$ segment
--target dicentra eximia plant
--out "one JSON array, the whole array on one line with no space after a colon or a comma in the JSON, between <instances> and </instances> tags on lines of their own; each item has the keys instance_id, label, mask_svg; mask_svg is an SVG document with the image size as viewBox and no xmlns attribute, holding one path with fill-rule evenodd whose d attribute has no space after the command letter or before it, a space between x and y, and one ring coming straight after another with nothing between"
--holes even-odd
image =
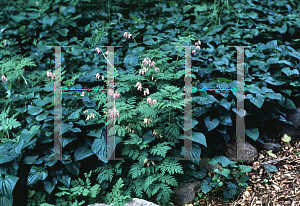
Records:
<instances>
[{"instance_id":1,"label":"dicentra eximia plant","mask_svg":"<svg viewBox=\"0 0 300 206\"><path fill-rule=\"evenodd\" d=\"M149 58L145 58L142 64L142 67L143 69L139 71L139 75L140 74L144 75L151 67L155 67L155 71L155 72L159 71L159 68L155 66L155 62L150 60ZM114 109L109 111L110 116L115 118L113 119L115 119L116 115L119 116L119 113L117 109L115 107ZM151 97L149 97L148 96L147 101L152 107L153 104L157 104L157 101L155 100L151 100ZM130 39L131 36L133 40L134 38L134 36L127 32L126 32L122 35L125 37ZM109 90L108 95L113 96L111 95L118 95L114 97L116 98L120 98L119 97L118 91L116 91L116 94L112 91L110 91ZM138 91L142 91L142 86L140 82L137 82L136 87L138 87ZM144 96L149 95L149 90L150 89L146 88L144 90ZM100 48L97 48L94 50L98 52L98 54L102 52ZM100 77L99 73L97 73L96 76L97 79L101 78ZM102 80L104 80L104 76L102 76ZM105 52L106 55L108 55L108 52ZM104 56L106 59L108 61L106 57ZM153 76L152 79L153 81Z\"/></svg>"},{"instance_id":2,"label":"dicentra eximia plant","mask_svg":"<svg viewBox=\"0 0 300 206\"><path fill-rule=\"evenodd\" d=\"M3 82L7 82L7 80L6 76L2 75L1 79Z\"/></svg>"},{"instance_id":3,"label":"dicentra eximia plant","mask_svg":"<svg viewBox=\"0 0 300 206\"><path fill-rule=\"evenodd\" d=\"M139 74L143 75L146 74L152 67L155 72L161 71L160 70L157 66L156 68L156 63L153 61L148 57L146 57L142 62L141 67L143 69L139 70ZM123 37L130 39L132 38L135 42L138 48L138 46L133 35L128 32L123 33ZM118 117L120 115L119 114L118 110L114 107L113 111L109 111L110 116L115 118L117 114ZM192 54L195 54L196 51L197 50L200 50L201 41L199 40L195 42L196 50L193 50L192 49ZM151 97L147 97L147 104L148 102L151 106L158 103L156 99L154 99L152 101ZM174 96L171 92L166 96L171 100L174 100L174 98L177 98L178 94ZM137 90L142 91L142 84L141 82L137 82L135 87L137 87ZM150 95L149 88L144 88L143 92L144 96L149 95ZM106 57L102 52L100 48L97 48L94 50L98 52L98 54L102 53L105 59L108 61ZM147 117L144 119L144 123L148 126L150 122ZM167 92L173 90L175 91L174 88L166 88ZM97 72L96 77L98 79L100 78L100 74L98 73ZM166 105L165 107L172 107L172 103L171 101L170 105ZM169 111L169 124L170 122L170 109ZM101 76L103 81L105 76ZM152 76L151 78L153 82L154 77ZM113 93L109 93L109 95L113 95ZM106 55L108 55L108 52L105 52ZM181 94L180 97L181 97L185 94Z\"/></svg>"}]
</instances>

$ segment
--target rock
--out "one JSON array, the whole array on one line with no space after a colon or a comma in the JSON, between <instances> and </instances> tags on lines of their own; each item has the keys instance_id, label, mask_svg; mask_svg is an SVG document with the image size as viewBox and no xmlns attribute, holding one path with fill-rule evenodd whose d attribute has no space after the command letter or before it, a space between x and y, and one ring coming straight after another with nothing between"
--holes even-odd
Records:
<instances>
[{"instance_id":1,"label":"rock","mask_svg":"<svg viewBox=\"0 0 300 206\"><path fill-rule=\"evenodd\" d=\"M252 164L254 161L258 156L258 152L256 148L248 142L246 141L244 145L245 150L245 154L248 159L243 161L246 164ZM230 159L231 158L237 158L237 146L236 142L232 141L234 142L228 142L230 143L226 144L226 151L225 156ZM233 159L232 161L238 161Z\"/></svg>"},{"instance_id":2,"label":"rock","mask_svg":"<svg viewBox=\"0 0 300 206\"><path fill-rule=\"evenodd\" d=\"M211 159L210 158L204 157L205 158L201 158L200 162L199 160L199 165L204 167L207 171L211 172L211 174L215 174L214 170L217 169L220 171L218 172L222 172L222 166L218 163L214 165L212 165L209 163Z\"/></svg>"},{"instance_id":3,"label":"rock","mask_svg":"<svg viewBox=\"0 0 300 206\"><path fill-rule=\"evenodd\" d=\"M201 191L200 186L200 182L198 181L194 182L191 182L184 185L177 186L173 188L174 193L173 196L172 201L175 205L182 206L186 204L190 204L190 203L194 202L195 196L195 195Z\"/></svg>"},{"instance_id":4,"label":"rock","mask_svg":"<svg viewBox=\"0 0 300 206\"><path fill-rule=\"evenodd\" d=\"M184 185L176 186L171 189L175 192L172 196L171 201L172 202L177 206L184 206L185 204L189 204L194 202L195 196L197 194L201 191L200 186L200 181L195 181L197 182L190 182ZM126 206L160 206L158 205L153 203L142 199L137 198L133 198L133 202L125 203ZM98 203L94 203L87 206L112 206L112 204L108 205L109 204Z\"/></svg>"},{"instance_id":5,"label":"rock","mask_svg":"<svg viewBox=\"0 0 300 206\"><path fill-rule=\"evenodd\" d=\"M293 140L296 139L300 138L300 109L291 109L293 110L289 110L286 114L286 120L292 123L292 125L288 124L285 124L285 125L281 127L280 132L280 137L283 137L285 133L286 134L292 138Z\"/></svg>"},{"instance_id":6,"label":"rock","mask_svg":"<svg viewBox=\"0 0 300 206\"><path fill-rule=\"evenodd\" d=\"M200 181L193 181L195 182L190 182L182 185L173 187L172 190L174 193L170 201L176 205L177 206L182 206L193 203L195 199L195 197L201 190ZM204 167L207 171L211 172L211 174L215 174L214 170L217 169L221 172L223 167L219 164L212 165L209 163L211 159L212 158L204 157L199 161L199 165ZM133 198L133 202L127 203L124 205L129 206L160 206L156 204L142 199L137 198ZM112 206L111 204L109 205L101 203L95 203L87 206ZM249 147L252 149L254 148Z\"/></svg>"},{"instance_id":7,"label":"rock","mask_svg":"<svg viewBox=\"0 0 300 206\"><path fill-rule=\"evenodd\" d=\"M278 143L271 143L267 142L269 143L264 143L263 146L265 150L271 150L276 153L277 152L281 151L280 150L281 145Z\"/></svg>"},{"instance_id":8,"label":"rock","mask_svg":"<svg viewBox=\"0 0 300 206\"><path fill-rule=\"evenodd\" d=\"M158 205L153 203L142 199L137 198L133 198L133 201L131 202L125 203L126 206L160 206ZM101 203L96 203L88 205L89 206L112 206L112 204L109 205Z\"/></svg>"}]
</instances>

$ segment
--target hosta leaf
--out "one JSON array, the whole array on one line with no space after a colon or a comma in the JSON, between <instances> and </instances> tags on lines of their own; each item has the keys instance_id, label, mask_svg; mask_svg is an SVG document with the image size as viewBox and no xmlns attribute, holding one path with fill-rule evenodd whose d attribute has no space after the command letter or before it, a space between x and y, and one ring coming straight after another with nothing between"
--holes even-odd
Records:
<instances>
[{"instance_id":1,"label":"hosta leaf","mask_svg":"<svg viewBox=\"0 0 300 206\"><path fill-rule=\"evenodd\" d=\"M27 18L23 15L18 15L14 16L10 16L14 21L19 22L20 22L26 19Z\"/></svg>"},{"instance_id":2,"label":"hosta leaf","mask_svg":"<svg viewBox=\"0 0 300 206\"><path fill-rule=\"evenodd\" d=\"M34 165L33 165L28 175L28 177L27 184L30 185L35 183L39 180L45 180L45 179L48 175L48 171L44 168L46 167L41 167L39 168Z\"/></svg>"},{"instance_id":3,"label":"hosta leaf","mask_svg":"<svg viewBox=\"0 0 300 206\"><path fill-rule=\"evenodd\" d=\"M45 24L46 25L50 25L52 27L53 24L57 18L56 16L50 16L52 17L46 16L42 19L41 23Z\"/></svg>"},{"instance_id":4,"label":"hosta leaf","mask_svg":"<svg viewBox=\"0 0 300 206\"><path fill-rule=\"evenodd\" d=\"M267 60L267 64L274 64L279 63L278 60L278 58L270 58Z\"/></svg>"},{"instance_id":5,"label":"hosta leaf","mask_svg":"<svg viewBox=\"0 0 300 206\"><path fill-rule=\"evenodd\" d=\"M185 5L183 8L183 13L185 13L191 9L192 7L192 5Z\"/></svg>"},{"instance_id":6,"label":"hosta leaf","mask_svg":"<svg viewBox=\"0 0 300 206\"><path fill-rule=\"evenodd\" d=\"M137 56L135 56L127 55L124 60L124 64L127 64L134 67L138 64L139 57Z\"/></svg>"},{"instance_id":7,"label":"hosta leaf","mask_svg":"<svg viewBox=\"0 0 300 206\"><path fill-rule=\"evenodd\" d=\"M86 158L94 154L92 150L89 145L85 142L84 142L80 144L75 151L74 156L75 161L81 160Z\"/></svg>"},{"instance_id":8,"label":"hosta leaf","mask_svg":"<svg viewBox=\"0 0 300 206\"><path fill-rule=\"evenodd\" d=\"M294 75L299 75L299 71L296 69L291 70L289 67L285 67L280 70L288 76L292 75L296 74Z\"/></svg>"},{"instance_id":9,"label":"hosta leaf","mask_svg":"<svg viewBox=\"0 0 300 206\"><path fill-rule=\"evenodd\" d=\"M44 182L44 187L46 191L50 194L51 194L51 193L54 189L57 183L57 178L53 178L52 181L46 180Z\"/></svg>"},{"instance_id":10,"label":"hosta leaf","mask_svg":"<svg viewBox=\"0 0 300 206\"><path fill-rule=\"evenodd\" d=\"M214 119L211 121L210 122L210 117L206 117L205 119L204 117L204 121L206 126L208 130L209 131L213 130L215 128L219 125L219 121L218 119Z\"/></svg>"},{"instance_id":11,"label":"hosta leaf","mask_svg":"<svg viewBox=\"0 0 300 206\"><path fill-rule=\"evenodd\" d=\"M247 94L246 96L250 101L252 103L259 108L261 108L264 102L265 96L259 95L261 94L256 94L256 97L253 96L253 94Z\"/></svg>"},{"instance_id":12,"label":"hosta leaf","mask_svg":"<svg viewBox=\"0 0 300 206\"><path fill-rule=\"evenodd\" d=\"M250 129L245 129L245 134L255 141L257 140L259 136L259 132L258 128L254 128Z\"/></svg>"},{"instance_id":13,"label":"hosta leaf","mask_svg":"<svg viewBox=\"0 0 300 206\"><path fill-rule=\"evenodd\" d=\"M68 31L70 30L67 29L60 29L55 31L58 32L61 36L65 36L64 37L68 35Z\"/></svg>"},{"instance_id":14,"label":"hosta leaf","mask_svg":"<svg viewBox=\"0 0 300 206\"><path fill-rule=\"evenodd\" d=\"M286 98L284 107L288 109L297 109L294 103L291 99L287 98Z\"/></svg>"},{"instance_id":15,"label":"hosta leaf","mask_svg":"<svg viewBox=\"0 0 300 206\"><path fill-rule=\"evenodd\" d=\"M40 114L43 110L43 109L37 106L28 105L28 114L32 115L36 115Z\"/></svg>"},{"instance_id":16,"label":"hosta leaf","mask_svg":"<svg viewBox=\"0 0 300 206\"><path fill-rule=\"evenodd\" d=\"M205 146L206 147L207 147L206 138L204 134L200 132L192 132L192 141L197 142ZM179 138L180 139L184 139L184 135L180 135Z\"/></svg>"},{"instance_id":17,"label":"hosta leaf","mask_svg":"<svg viewBox=\"0 0 300 206\"><path fill-rule=\"evenodd\" d=\"M19 177L7 174L5 174L3 178L2 174L0 177L0 181L1 189L0 187L1 196L5 196L8 197L12 195L13 193L14 187L15 187L17 182L19 178Z\"/></svg>"}]
</instances>

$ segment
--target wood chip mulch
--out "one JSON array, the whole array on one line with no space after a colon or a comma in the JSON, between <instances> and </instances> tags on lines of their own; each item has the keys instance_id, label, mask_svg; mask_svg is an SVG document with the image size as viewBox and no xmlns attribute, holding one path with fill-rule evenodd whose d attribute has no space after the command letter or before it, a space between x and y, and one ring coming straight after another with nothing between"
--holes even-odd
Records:
<instances>
[{"instance_id":1,"label":"wood chip mulch","mask_svg":"<svg viewBox=\"0 0 300 206\"><path fill-rule=\"evenodd\" d=\"M247 181L248 187L238 195L237 199L227 202L223 202L220 198L216 197L215 193L212 191L208 194L206 199L201 199L194 203L185 206L203 205L208 206L286 206L284 205L293 206L300 206L300 139L296 140L293 140L289 143L281 142L281 150L277 153L271 153L271 157L266 150L260 151L258 159L251 165L247 165L252 168L253 168L251 172L246 174L252 179ZM275 165L278 171L279 172L274 172L268 173L264 165Z\"/></svg>"}]
</instances>

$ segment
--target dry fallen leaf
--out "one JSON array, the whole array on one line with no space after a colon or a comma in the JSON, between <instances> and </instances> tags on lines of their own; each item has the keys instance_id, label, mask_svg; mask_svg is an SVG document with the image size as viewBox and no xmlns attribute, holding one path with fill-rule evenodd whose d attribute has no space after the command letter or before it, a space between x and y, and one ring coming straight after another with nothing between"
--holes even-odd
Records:
<instances>
[{"instance_id":1,"label":"dry fallen leaf","mask_svg":"<svg viewBox=\"0 0 300 206\"><path fill-rule=\"evenodd\" d=\"M283 142L288 143L291 141L291 137L290 137L286 134L284 134L284 135L281 139Z\"/></svg>"},{"instance_id":2,"label":"dry fallen leaf","mask_svg":"<svg viewBox=\"0 0 300 206\"><path fill-rule=\"evenodd\" d=\"M265 152L267 153L267 154L272 157L276 158L277 156L271 152L273 151L271 150Z\"/></svg>"}]
</instances>

